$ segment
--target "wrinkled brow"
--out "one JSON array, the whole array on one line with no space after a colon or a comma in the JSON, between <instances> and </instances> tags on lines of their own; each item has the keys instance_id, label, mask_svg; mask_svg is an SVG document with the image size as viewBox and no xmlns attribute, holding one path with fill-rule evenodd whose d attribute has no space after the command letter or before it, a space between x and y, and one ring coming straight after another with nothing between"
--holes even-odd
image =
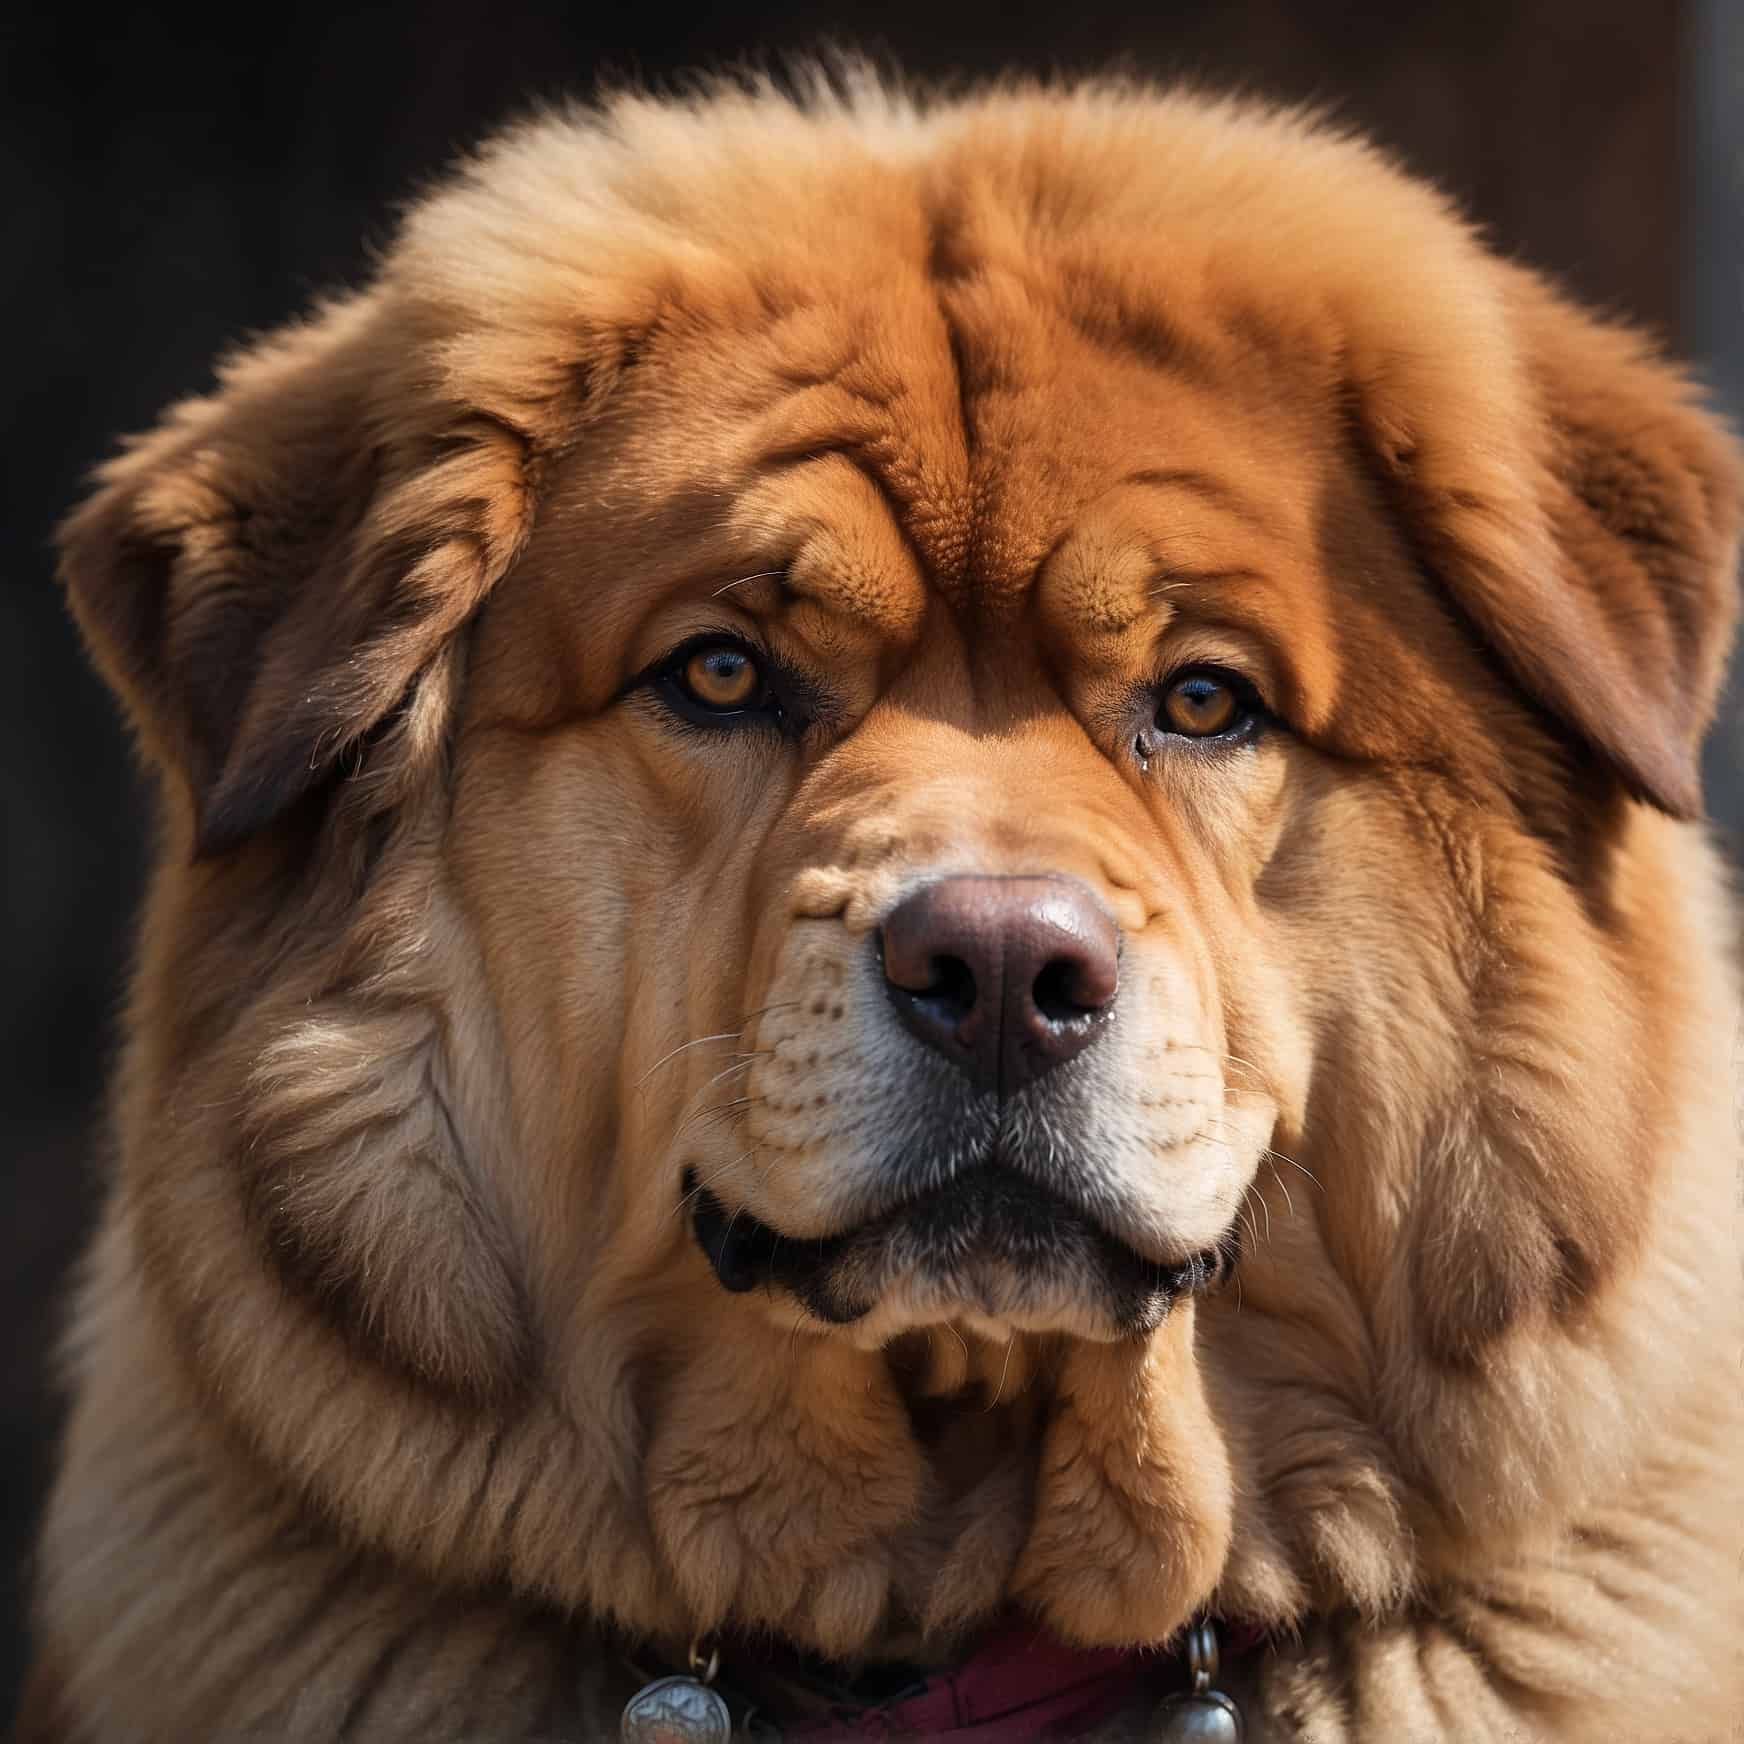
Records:
<instances>
[{"instance_id":1,"label":"wrinkled brow","mask_svg":"<svg viewBox=\"0 0 1744 1744\"><path fill-rule=\"evenodd\" d=\"M1124 485L1153 487L1161 490L1186 492L1243 523L1251 530L1271 539L1283 537L1285 531L1277 514L1230 482L1205 471L1183 468L1145 468L1132 472L1119 482Z\"/></svg>"},{"instance_id":2,"label":"wrinkled brow","mask_svg":"<svg viewBox=\"0 0 1744 1744\"><path fill-rule=\"evenodd\" d=\"M760 532L759 543L772 554L768 560L722 578L712 591L726 602L768 615L815 617L826 614L865 634L888 639L910 635L924 612L927 565L884 482L855 457L837 451L767 473L742 499L735 520Z\"/></svg>"},{"instance_id":3,"label":"wrinkled brow","mask_svg":"<svg viewBox=\"0 0 1744 1744\"><path fill-rule=\"evenodd\" d=\"M1286 511L1266 505L1211 472L1181 468L1147 468L1128 473L1076 516L1042 565L1038 578L1042 612L1063 634L1122 635L1167 618L1176 596L1253 582L1291 564Z\"/></svg>"}]
</instances>

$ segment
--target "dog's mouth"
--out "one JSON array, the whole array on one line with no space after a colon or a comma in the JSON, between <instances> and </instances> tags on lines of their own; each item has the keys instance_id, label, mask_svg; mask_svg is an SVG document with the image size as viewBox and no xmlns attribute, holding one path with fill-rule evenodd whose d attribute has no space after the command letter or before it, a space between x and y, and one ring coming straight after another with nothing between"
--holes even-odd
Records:
<instances>
[{"instance_id":1,"label":"dog's mouth","mask_svg":"<svg viewBox=\"0 0 1744 1744\"><path fill-rule=\"evenodd\" d=\"M1178 1298L1210 1289L1229 1275L1239 1254L1235 1226L1218 1245L1175 1264L1148 1258L1097 1222L1084 1208L995 1159L978 1165L855 1226L827 1237L790 1238L742 1208L731 1209L686 1171L684 1182L695 1235L723 1288L736 1293L767 1285L785 1288L817 1319L840 1327L861 1321L895 1296L901 1299L900 1323L910 1325L964 1316L1009 1327L1087 1331L1103 1337L1144 1335L1158 1327Z\"/></svg>"}]
</instances>

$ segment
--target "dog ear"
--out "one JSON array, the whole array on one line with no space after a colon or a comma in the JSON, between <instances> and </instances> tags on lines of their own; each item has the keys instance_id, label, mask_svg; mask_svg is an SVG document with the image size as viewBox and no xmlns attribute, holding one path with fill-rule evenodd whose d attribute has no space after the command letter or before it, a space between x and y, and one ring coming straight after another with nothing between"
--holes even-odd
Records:
<instances>
[{"instance_id":1,"label":"dog ear","mask_svg":"<svg viewBox=\"0 0 1744 1744\"><path fill-rule=\"evenodd\" d=\"M1496 266L1502 295L1492 331L1501 355L1439 358L1432 367L1393 375L1376 365L1358 387L1370 444L1422 558L1524 690L1602 756L1630 793L1681 819L1701 816L1700 744L1715 709L1738 608L1736 561L1744 465L1732 435L1702 408L1694 389L1635 332L1589 317L1520 269ZM1445 393L1462 400L1451 416Z\"/></svg>"},{"instance_id":2,"label":"dog ear","mask_svg":"<svg viewBox=\"0 0 1744 1744\"><path fill-rule=\"evenodd\" d=\"M98 473L96 490L61 528L62 580L94 660L123 701L148 755L188 797L196 854L214 856L265 827L339 766L420 684L448 640L516 557L532 516L530 442L510 423L440 394L419 342L418 315L378 291L326 307L314 319L240 353L221 369L215 394L181 404Z\"/></svg>"}]
</instances>

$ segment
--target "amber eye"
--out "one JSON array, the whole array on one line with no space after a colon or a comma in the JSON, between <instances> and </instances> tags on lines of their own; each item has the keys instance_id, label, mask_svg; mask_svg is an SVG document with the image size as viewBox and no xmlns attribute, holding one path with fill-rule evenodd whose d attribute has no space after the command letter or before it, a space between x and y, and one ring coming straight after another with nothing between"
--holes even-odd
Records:
<instances>
[{"instance_id":1,"label":"amber eye","mask_svg":"<svg viewBox=\"0 0 1744 1744\"><path fill-rule=\"evenodd\" d=\"M1211 737L1228 732L1240 723L1251 711L1246 700L1230 681L1215 671L1200 669L1179 675L1168 684L1158 710L1157 725L1165 731L1193 738Z\"/></svg>"},{"instance_id":2,"label":"amber eye","mask_svg":"<svg viewBox=\"0 0 1744 1744\"><path fill-rule=\"evenodd\" d=\"M685 661L678 678L690 700L708 710L727 712L743 710L756 705L764 690L764 681L756 660L747 650L729 643L711 643L695 650Z\"/></svg>"}]
</instances>

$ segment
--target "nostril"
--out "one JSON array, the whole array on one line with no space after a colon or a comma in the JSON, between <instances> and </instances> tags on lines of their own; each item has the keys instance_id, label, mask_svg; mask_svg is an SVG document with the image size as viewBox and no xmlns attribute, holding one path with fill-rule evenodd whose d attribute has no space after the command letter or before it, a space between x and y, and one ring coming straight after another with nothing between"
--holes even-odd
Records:
<instances>
[{"instance_id":1,"label":"nostril","mask_svg":"<svg viewBox=\"0 0 1744 1744\"><path fill-rule=\"evenodd\" d=\"M975 973L961 957L939 956L927 958L920 975L892 975L887 963L883 978L913 1006L949 1024L958 1024L975 1009Z\"/></svg>"},{"instance_id":2,"label":"nostril","mask_svg":"<svg viewBox=\"0 0 1744 1744\"><path fill-rule=\"evenodd\" d=\"M959 1021L973 1010L980 991L974 969L966 958L951 951L929 949L924 929L886 927L878 937L879 964L889 988L909 1006L944 1020Z\"/></svg>"},{"instance_id":3,"label":"nostril","mask_svg":"<svg viewBox=\"0 0 1744 1744\"><path fill-rule=\"evenodd\" d=\"M1036 1009L1045 1020L1054 1024L1065 1024L1096 1015L1105 1009L1108 1001L1092 983L1095 978L1086 974L1085 964L1073 957L1058 957L1046 963L1033 983L1032 996Z\"/></svg>"},{"instance_id":4,"label":"nostril","mask_svg":"<svg viewBox=\"0 0 1744 1744\"><path fill-rule=\"evenodd\" d=\"M977 985L973 971L964 960L956 956L940 955L929 959L927 984L920 988L904 988L917 1002L928 1006L947 1021L959 1021L973 1010L977 997Z\"/></svg>"}]
</instances>

